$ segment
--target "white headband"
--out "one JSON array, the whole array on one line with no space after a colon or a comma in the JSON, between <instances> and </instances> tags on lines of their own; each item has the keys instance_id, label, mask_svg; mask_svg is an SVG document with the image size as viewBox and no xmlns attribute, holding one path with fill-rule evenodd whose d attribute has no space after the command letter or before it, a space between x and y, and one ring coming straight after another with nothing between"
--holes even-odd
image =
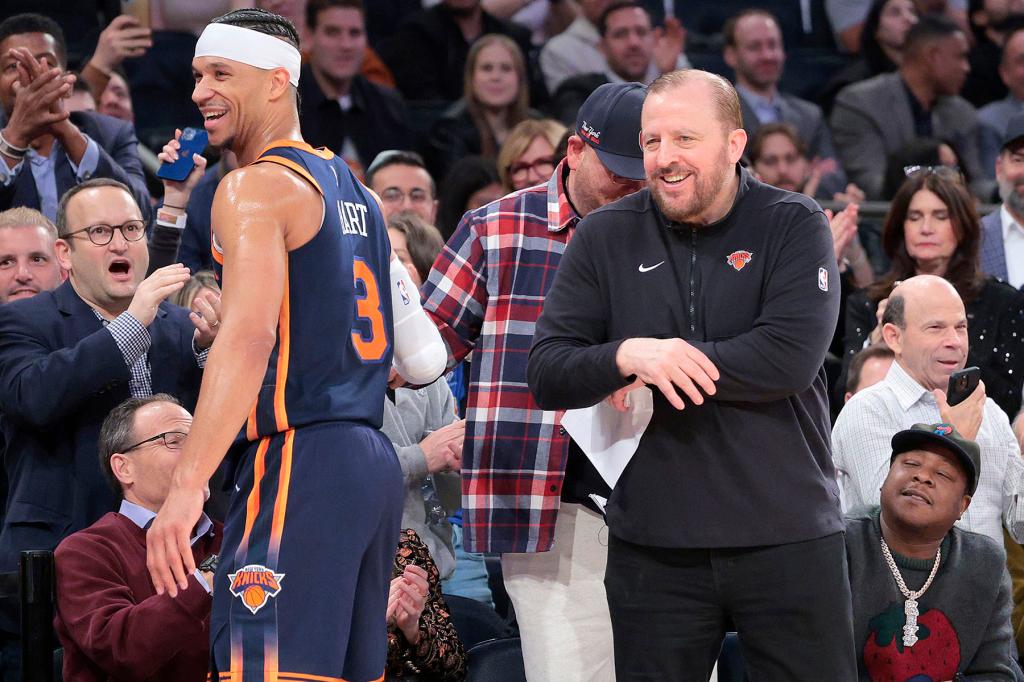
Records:
<instances>
[{"instance_id":1,"label":"white headband","mask_svg":"<svg viewBox=\"0 0 1024 682\"><path fill-rule=\"evenodd\" d=\"M194 57L221 57L262 69L285 68L289 73L289 82L294 86L298 86L301 64L301 56L299 50L281 39L253 30L231 25L214 23L206 26L196 45Z\"/></svg>"}]
</instances>

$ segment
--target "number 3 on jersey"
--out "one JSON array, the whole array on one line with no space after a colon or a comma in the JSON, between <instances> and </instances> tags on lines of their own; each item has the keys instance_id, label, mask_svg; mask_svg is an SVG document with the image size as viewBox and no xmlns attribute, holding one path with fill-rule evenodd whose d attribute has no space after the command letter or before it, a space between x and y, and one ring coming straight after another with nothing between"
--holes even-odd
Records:
<instances>
[{"instance_id":1,"label":"number 3 on jersey","mask_svg":"<svg viewBox=\"0 0 1024 682\"><path fill-rule=\"evenodd\" d=\"M369 335L365 335L359 330L353 331L351 335L353 346L360 358L364 362L379 362L384 356L388 348L388 343L381 304L380 293L375 275L363 258L355 257L353 265L354 283L356 287L356 314L358 318L367 322L369 326Z\"/></svg>"}]
</instances>

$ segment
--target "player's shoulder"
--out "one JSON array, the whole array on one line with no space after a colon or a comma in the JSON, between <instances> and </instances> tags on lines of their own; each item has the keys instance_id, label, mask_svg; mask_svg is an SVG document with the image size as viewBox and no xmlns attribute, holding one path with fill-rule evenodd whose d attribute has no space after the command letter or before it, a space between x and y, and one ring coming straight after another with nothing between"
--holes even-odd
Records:
<instances>
[{"instance_id":1,"label":"player's shoulder","mask_svg":"<svg viewBox=\"0 0 1024 682\"><path fill-rule=\"evenodd\" d=\"M238 168L226 174L219 185L215 200L226 201L239 208L244 207L244 201L257 201L256 205L264 208L270 203L286 202L305 203L312 195L320 195L308 181L286 167L275 163L255 163Z\"/></svg>"}]
</instances>

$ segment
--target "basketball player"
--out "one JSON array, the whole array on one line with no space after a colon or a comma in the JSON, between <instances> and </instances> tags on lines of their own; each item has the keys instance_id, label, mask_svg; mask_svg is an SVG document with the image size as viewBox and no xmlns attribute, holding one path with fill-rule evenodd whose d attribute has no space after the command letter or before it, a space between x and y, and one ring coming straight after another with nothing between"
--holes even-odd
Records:
<instances>
[{"instance_id":1,"label":"basketball player","mask_svg":"<svg viewBox=\"0 0 1024 682\"><path fill-rule=\"evenodd\" d=\"M242 427L248 445L236 461L235 486L216 576L211 624L213 680L377 680L383 675L386 653L386 603L403 499L401 470L389 440L379 432L387 375L395 352L401 374L416 383L434 380L444 366L443 344L433 357L414 333L395 337L393 317L414 328L423 315L414 286L403 281L404 268L389 266L390 245L377 200L330 151L315 150L301 140L296 100L300 61L296 31L287 20L265 11L245 9L214 19L198 40L193 67L196 83L194 94L212 144L233 150L241 167L222 179L211 211L217 257L223 268L221 330L207 363L193 427L178 464L167 501L147 535L148 565L157 591L175 597L194 568L188 539L203 506L203 488Z\"/></svg>"}]
</instances>

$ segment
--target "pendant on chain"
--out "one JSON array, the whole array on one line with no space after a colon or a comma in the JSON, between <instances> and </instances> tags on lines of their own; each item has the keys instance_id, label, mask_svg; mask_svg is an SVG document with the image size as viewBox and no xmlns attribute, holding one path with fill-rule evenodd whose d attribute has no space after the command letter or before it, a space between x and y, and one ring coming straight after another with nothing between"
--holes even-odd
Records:
<instances>
[{"instance_id":1,"label":"pendant on chain","mask_svg":"<svg viewBox=\"0 0 1024 682\"><path fill-rule=\"evenodd\" d=\"M917 635L918 629L917 618L919 614L918 603L915 599L907 599L904 606L905 616L905 624L903 628L903 645L906 647L911 647L915 645L919 639Z\"/></svg>"}]
</instances>

